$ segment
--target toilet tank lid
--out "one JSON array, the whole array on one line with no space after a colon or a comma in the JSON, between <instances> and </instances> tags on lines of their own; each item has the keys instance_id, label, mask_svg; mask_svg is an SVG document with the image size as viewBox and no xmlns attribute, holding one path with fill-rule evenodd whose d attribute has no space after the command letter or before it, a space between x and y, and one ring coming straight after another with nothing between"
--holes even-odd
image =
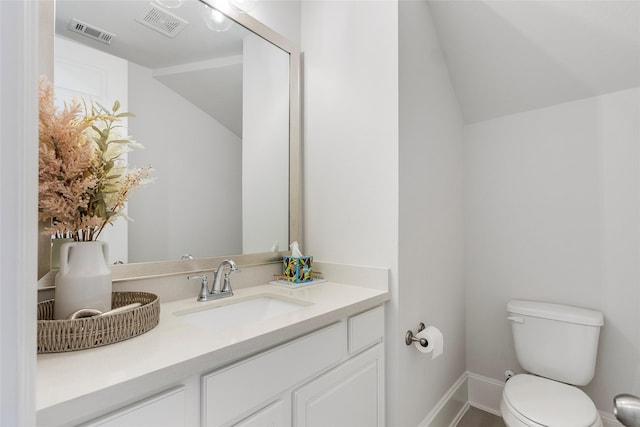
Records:
<instances>
[{"instance_id":1,"label":"toilet tank lid","mask_svg":"<svg viewBox=\"0 0 640 427\"><path fill-rule=\"evenodd\" d=\"M510 313L530 316L578 324L594 326L602 326L604 323L603 314L598 311L572 306L524 300L511 300L507 305L507 311Z\"/></svg>"}]
</instances>

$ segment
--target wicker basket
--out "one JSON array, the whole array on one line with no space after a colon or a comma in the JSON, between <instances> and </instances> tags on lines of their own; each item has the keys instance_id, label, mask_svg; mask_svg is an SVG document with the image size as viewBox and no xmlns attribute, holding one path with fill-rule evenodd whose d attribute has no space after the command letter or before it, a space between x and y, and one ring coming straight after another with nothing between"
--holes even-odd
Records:
<instances>
[{"instance_id":1,"label":"wicker basket","mask_svg":"<svg viewBox=\"0 0 640 427\"><path fill-rule=\"evenodd\" d=\"M141 303L142 305L136 308L107 316L83 318L71 320L53 320L54 299L38 303L38 340L37 349L38 353L50 353L74 351L93 348L114 343L138 336L154 328L159 322L160 306L158 297L154 294L142 292L112 292L112 309L134 303Z\"/></svg>"}]
</instances>

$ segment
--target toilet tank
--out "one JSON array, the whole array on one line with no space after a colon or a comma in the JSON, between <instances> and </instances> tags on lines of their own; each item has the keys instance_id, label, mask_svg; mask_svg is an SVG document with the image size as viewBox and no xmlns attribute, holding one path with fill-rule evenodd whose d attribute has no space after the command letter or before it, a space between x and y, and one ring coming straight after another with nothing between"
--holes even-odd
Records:
<instances>
[{"instance_id":1,"label":"toilet tank","mask_svg":"<svg viewBox=\"0 0 640 427\"><path fill-rule=\"evenodd\" d=\"M532 301L512 300L507 305L508 318L511 323L517 359L523 369L540 376L566 383L580 386L588 384L592 380L595 369L600 329L604 322L602 312L570 306Z\"/></svg>"}]
</instances>

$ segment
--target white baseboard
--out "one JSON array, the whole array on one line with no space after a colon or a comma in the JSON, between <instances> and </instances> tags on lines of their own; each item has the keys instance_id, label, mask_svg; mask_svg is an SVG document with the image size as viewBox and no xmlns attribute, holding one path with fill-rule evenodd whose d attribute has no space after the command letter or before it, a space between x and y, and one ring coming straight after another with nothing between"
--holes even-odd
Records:
<instances>
[{"instance_id":1,"label":"white baseboard","mask_svg":"<svg viewBox=\"0 0 640 427\"><path fill-rule=\"evenodd\" d=\"M456 427L467 411L470 405L467 401L457 412L451 421L447 424L447 427ZM442 422L446 422L446 417L442 417ZM431 423L429 427L436 427L436 425L431 425Z\"/></svg>"},{"instance_id":2,"label":"white baseboard","mask_svg":"<svg viewBox=\"0 0 640 427\"><path fill-rule=\"evenodd\" d=\"M454 383L431 411L427 415L418 427L452 427L456 425L469 407L467 379L468 373L464 372L462 376Z\"/></svg>"},{"instance_id":3,"label":"white baseboard","mask_svg":"<svg viewBox=\"0 0 640 427\"><path fill-rule=\"evenodd\" d=\"M470 405L496 415L500 416L500 403L504 386L504 382L480 375L468 372L468 392Z\"/></svg>"}]
</instances>

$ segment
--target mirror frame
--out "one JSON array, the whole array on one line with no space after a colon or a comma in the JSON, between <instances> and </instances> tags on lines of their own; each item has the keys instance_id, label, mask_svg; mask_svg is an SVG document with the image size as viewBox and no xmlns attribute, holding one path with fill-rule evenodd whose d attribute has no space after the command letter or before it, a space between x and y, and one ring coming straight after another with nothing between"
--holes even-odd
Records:
<instances>
[{"instance_id":1,"label":"mirror frame","mask_svg":"<svg viewBox=\"0 0 640 427\"><path fill-rule=\"evenodd\" d=\"M289 77L289 216L289 240L301 242L302 233L301 214L301 107L301 56L299 47L294 43L256 19L247 14L241 13L231 8L226 0L197 0L220 11L233 21L278 47L288 53L290 58ZM222 259L231 258L240 266L262 265L280 262L283 256L288 254L288 251L258 253L254 254L232 254L223 256L188 260L161 261L115 265L111 266L113 282L144 279L215 270ZM42 290L54 286L56 270L51 270L39 280L38 288ZM47 252L39 249L39 257ZM40 239L41 245L50 239Z\"/></svg>"}]
</instances>

